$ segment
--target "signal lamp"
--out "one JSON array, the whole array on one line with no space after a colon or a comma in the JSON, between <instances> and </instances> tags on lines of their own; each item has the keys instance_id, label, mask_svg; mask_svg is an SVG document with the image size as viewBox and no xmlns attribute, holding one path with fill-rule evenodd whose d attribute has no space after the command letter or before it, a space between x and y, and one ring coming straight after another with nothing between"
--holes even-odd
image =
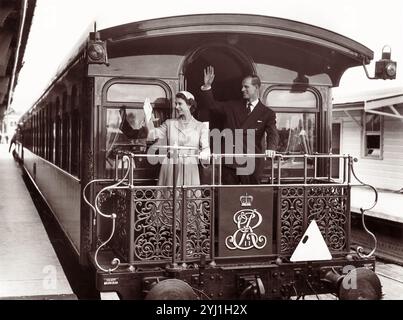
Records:
<instances>
[{"instance_id":1,"label":"signal lamp","mask_svg":"<svg viewBox=\"0 0 403 320\"><path fill-rule=\"evenodd\" d=\"M90 34L90 39L87 46L87 62L90 64L104 64L108 65L108 63L106 41L102 41L100 38L99 32L94 32Z\"/></svg>"},{"instance_id":2,"label":"signal lamp","mask_svg":"<svg viewBox=\"0 0 403 320\"><path fill-rule=\"evenodd\" d=\"M389 79L391 80L396 78L397 68L397 62L391 60L391 48L388 46L384 46L382 50L382 59L381 59L376 62L375 69L375 75L374 77L370 77L364 63L363 62L364 69L368 78L371 79L383 79L385 80ZM389 48L389 51L386 51L385 48Z\"/></svg>"}]
</instances>

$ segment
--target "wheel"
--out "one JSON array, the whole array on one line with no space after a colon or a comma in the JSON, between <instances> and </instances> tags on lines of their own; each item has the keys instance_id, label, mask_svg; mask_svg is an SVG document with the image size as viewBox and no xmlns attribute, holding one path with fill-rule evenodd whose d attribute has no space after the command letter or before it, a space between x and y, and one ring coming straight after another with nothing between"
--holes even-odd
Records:
<instances>
[{"instance_id":1,"label":"wheel","mask_svg":"<svg viewBox=\"0 0 403 320\"><path fill-rule=\"evenodd\" d=\"M194 300L198 297L193 290L188 284L181 280L177 279L168 279L160 282L156 283L148 293L145 299L148 300Z\"/></svg>"},{"instance_id":2,"label":"wheel","mask_svg":"<svg viewBox=\"0 0 403 320\"><path fill-rule=\"evenodd\" d=\"M373 271L366 268L358 268L350 271L343 279L340 284L339 293L339 298L342 300L380 300L382 297L382 286L379 278Z\"/></svg>"}]
</instances>

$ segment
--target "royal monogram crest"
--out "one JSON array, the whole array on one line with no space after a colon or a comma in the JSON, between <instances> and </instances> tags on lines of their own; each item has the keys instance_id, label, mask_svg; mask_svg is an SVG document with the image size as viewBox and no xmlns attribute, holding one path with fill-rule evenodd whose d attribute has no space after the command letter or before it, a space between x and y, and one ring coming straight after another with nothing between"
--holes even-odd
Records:
<instances>
[{"instance_id":1,"label":"royal monogram crest","mask_svg":"<svg viewBox=\"0 0 403 320\"><path fill-rule=\"evenodd\" d=\"M262 249L266 246L267 242L267 237L262 235L259 236L253 231L262 224L262 216L257 210L253 209L244 209L236 212L233 217L233 220L237 227L237 229L232 236L228 236L225 241L226 247L231 250L239 249L240 250L258 249ZM241 206L251 206L251 202L246 201L254 198L250 196L241 196L241 202ZM244 203L242 199L246 199Z\"/></svg>"},{"instance_id":2,"label":"royal monogram crest","mask_svg":"<svg viewBox=\"0 0 403 320\"><path fill-rule=\"evenodd\" d=\"M246 194L245 195L240 197L241 208L242 207L250 207L252 206L253 196L248 196L250 195Z\"/></svg>"}]
</instances>

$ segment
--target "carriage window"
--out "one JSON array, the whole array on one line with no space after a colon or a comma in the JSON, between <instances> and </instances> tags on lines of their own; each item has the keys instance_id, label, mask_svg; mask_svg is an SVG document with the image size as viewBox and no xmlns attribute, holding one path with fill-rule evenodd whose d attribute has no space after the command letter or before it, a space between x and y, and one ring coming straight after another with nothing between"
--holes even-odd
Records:
<instances>
[{"instance_id":1,"label":"carriage window","mask_svg":"<svg viewBox=\"0 0 403 320\"><path fill-rule=\"evenodd\" d=\"M137 102L142 103L146 98L150 98L152 103L165 103L166 98L166 94L164 89L160 86L156 85L143 84L125 83L117 83L110 86L107 92L107 102L124 102L135 103Z\"/></svg>"},{"instance_id":2,"label":"carriage window","mask_svg":"<svg viewBox=\"0 0 403 320\"><path fill-rule=\"evenodd\" d=\"M116 82L109 86L104 97L104 106L105 131L104 135L106 177L110 177L114 172L114 163L116 152L123 150L128 150L137 154L146 152L147 148L147 131L145 123L145 115L143 109L143 105L146 98L150 99L151 104L153 107L154 125L158 127L170 116L171 111L168 93L162 86L157 83L130 83ZM139 172L142 171L146 161L140 163L136 163Z\"/></svg>"},{"instance_id":3,"label":"carriage window","mask_svg":"<svg viewBox=\"0 0 403 320\"><path fill-rule=\"evenodd\" d=\"M279 134L280 140L278 148L278 152L303 153L310 154L317 151L317 147L316 142L317 138L316 134L317 130L316 126L317 120L318 103L315 94L310 91L299 93L281 89L269 91L266 97L266 104L276 112L277 128Z\"/></svg>"},{"instance_id":4,"label":"carriage window","mask_svg":"<svg viewBox=\"0 0 403 320\"><path fill-rule=\"evenodd\" d=\"M61 151L61 166L65 171L69 171L70 145L70 119L69 115L67 112L63 114L62 119L62 135L61 144L62 142Z\"/></svg>"},{"instance_id":5,"label":"carriage window","mask_svg":"<svg viewBox=\"0 0 403 320\"><path fill-rule=\"evenodd\" d=\"M364 113L364 124L365 122L364 131L364 156L369 158L373 158L380 159L382 158L382 144L381 146L382 138L382 116L375 114Z\"/></svg>"},{"instance_id":6,"label":"carriage window","mask_svg":"<svg viewBox=\"0 0 403 320\"><path fill-rule=\"evenodd\" d=\"M277 113L276 117L277 121L277 129L279 133L280 140L278 148L278 152L300 153L311 154L317 151L316 140L316 115L313 113Z\"/></svg>"},{"instance_id":7,"label":"carriage window","mask_svg":"<svg viewBox=\"0 0 403 320\"><path fill-rule=\"evenodd\" d=\"M72 124L71 131L72 129L71 154L71 174L78 177L79 175L79 164L80 132L80 115L78 109L74 109L72 112L72 119L71 126Z\"/></svg>"},{"instance_id":8,"label":"carriage window","mask_svg":"<svg viewBox=\"0 0 403 320\"><path fill-rule=\"evenodd\" d=\"M119 109L113 109L111 108L107 109L107 113L106 150L108 158L113 157L115 149L130 149L133 147L139 147L146 146L146 142L147 134L145 126L145 118L143 109L123 107ZM123 121L124 117L127 121Z\"/></svg>"},{"instance_id":9,"label":"carriage window","mask_svg":"<svg viewBox=\"0 0 403 320\"><path fill-rule=\"evenodd\" d=\"M108 157L115 148L131 148L134 146L145 146L147 135L145 124L145 115L143 109L143 104L146 98L150 99L154 112L155 125L158 126L168 117L169 113L167 93L160 85L152 84L122 83L114 83L108 89L106 97L108 102L116 102L106 110L106 148Z\"/></svg>"},{"instance_id":10,"label":"carriage window","mask_svg":"<svg viewBox=\"0 0 403 320\"><path fill-rule=\"evenodd\" d=\"M51 162L55 161L54 160L53 154L54 152L54 148L53 150L54 144L54 133L53 135L54 122L51 111L52 110L52 106L51 104L49 108L48 123L48 160Z\"/></svg>"},{"instance_id":11,"label":"carriage window","mask_svg":"<svg viewBox=\"0 0 403 320\"><path fill-rule=\"evenodd\" d=\"M266 98L266 105L274 109L281 108L292 108L313 109L317 109L317 100L315 96L312 92L308 91L304 92L291 92L287 90L274 90L269 92Z\"/></svg>"}]
</instances>

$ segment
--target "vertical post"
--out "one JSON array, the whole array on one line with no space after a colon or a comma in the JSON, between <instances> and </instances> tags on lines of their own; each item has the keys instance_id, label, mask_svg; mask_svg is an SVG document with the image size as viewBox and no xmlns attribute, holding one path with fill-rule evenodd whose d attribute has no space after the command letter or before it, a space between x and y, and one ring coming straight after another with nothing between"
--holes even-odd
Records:
<instances>
[{"instance_id":1,"label":"vertical post","mask_svg":"<svg viewBox=\"0 0 403 320\"><path fill-rule=\"evenodd\" d=\"M184 262L186 261L186 248L187 228L187 222L185 209L187 206L186 207L187 195L187 189L183 188L182 187L182 191L181 212L181 218L180 223L181 221L182 227L180 228L181 236L181 261ZM181 165L184 166L184 164Z\"/></svg>"},{"instance_id":2,"label":"vertical post","mask_svg":"<svg viewBox=\"0 0 403 320\"><path fill-rule=\"evenodd\" d=\"M327 167L328 171L328 182L330 182L331 178L331 166L332 160L331 162L332 158L330 157L328 157L328 163Z\"/></svg>"},{"instance_id":3,"label":"vertical post","mask_svg":"<svg viewBox=\"0 0 403 320\"><path fill-rule=\"evenodd\" d=\"M276 242L277 252L276 252L278 256L281 256L282 251L281 250L281 236L282 216L282 208L281 204L282 198L282 187L278 187L277 204L277 212L274 213L277 214L276 221L277 219L277 227ZM275 221L275 219L272 220Z\"/></svg>"},{"instance_id":4,"label":"vertical post","mask_svg":"<svg viewBox=\"0 0 403 320\"><path fill-rule=\"evenodd\" d=\"M352 162L352 158L349 154L348 157L348 181L347 181L349 185L351 182L351 174Z\"/></svg>"},{"instance_id":5,"label":"vertical post","mask_svg":"<svg viewBox=\"0 0 403 320\"><path fill-rule=\"evenodd\" d=\"M180 205L180 223L179 227L180 237L181 262L185 262L186 256L186 246L185 246L187 234L187 223L185 215L186 215L185 208L185 203L187 195L184 187L185 167L185 162L188 156L187 154L183 155L178 153L178 164L182 173L182 179L180 179L181 182L180 189L182 193L178 195L181 196Z\"/></svg>"},{"instance_id":6,"label":"vertical post","mask_svg":"<svg viewBox=\"0 0 403 320\"><path fill-rule=\"evenodd\" d=\"M212 177L212 185L210 188L210 196L211 200L210 211L210 257L213 263L214 263L215 255L215 231L214 233L215 227L215 198L216 186L215 188L216 182L215 175L216 155L212 153L212 170L213 168Z\"/></svg>"},{"instance_id":7,"label":"vertical post","mask_svg":"<svg viewBox=\"0 0 403 320\"><path fill-rule=\"evenodd\" d=\"M273 184L274 184L274 177L275 173L274 166L274 159L276 158L272 157L271 160L271 177L270 181L271 179L270 183Z\"/></svg>"},{"instance_id":8,"label":"vertical post","mask_svg":"<svg viewBox=\"0 0 403 320\"><path fill-rule=\"evenodd\" d=\"M130 193L129 197L130 201L129 208L129 219L130 223L129 228L129 263L130 265L134 264L134 235L135 229L134 231L135 221L135 191L132 187L127 191Z\"/></svg>"},{"instance_id":9,"label":"vertical post","mask_svg":"<svg viewBox=\"0 0 403 320\"><path fill-rule=\"evenodd\" d=\"M177 150L173 148L173 153L171 150L169 153L170 160L173 160L173 189L172 187L173 192L172 199L173 197L172 216L172 248L172 266L173 268L177 267L176 258L176 244L177 246L176 237L176 187L177 181L176 183L177 169Z\"/></svg>"},{"instance_id":10,"label":"vertical post","mask_svg":"<svg viewBox=\"0 0 403 320\"><path fill-rule=\"evenodd\" d=\"M348 251L350 247L351 243L351 186L349 185L341 188L347 188L343 190L346 190L347 194L345 199L346 203L346 245L345 250Z\"/></svg>"},{"instance_id":11,"label":"vertical post","mask_svg":"<svg viewBox=\"0 0 403 320\"><path fill-rule=\"evenodd\" d=\"M222 185L222 155L220 155L219 166L219 185Z\"/></svg>"},{"instance_id":12,"label":"vertical post","mask_svg":"<svg viewBox=\"0 0 403 320\"><path fill-rule=\"evenodd\" d=\"M212 180L211 185L215 185L215 154L212 154Z\"/></svg>"},{"instance_id":13,"label":"vertical post","mask_svg":"<svg viewBox=\"0 0 403 320\"><path fill-rule=\"evenodd\" d=\"M308 209L308 187L306 184L303 188L304 196L303 194L304 199L303 201L304 205L303 214L303 231L304 233L308 225L308 218L309 214ZM317 187L312 187L315 188L319 188Z\"/></svg>"},{"instance_id":14,"label":"vertical post","mask_svg":"<svg viewBox=\"0 0 403 320\"><path fill-rule=\"evenodd\" d=\"M343 159L343 184L345 184L347 180L347 164L348 166L347 159L347 158L344 154Z\"/></svg>"},{"instance_id":15,"label":"vertical post","mask_svg":"<svg viewBox=\"0 0 403 320\"><path fill-rule=\"evenodd\" d=\"M211 207L210 205L211 210L210 215L210 242L211 258L214 262L215 256L215 187L211 187L210 191L211 203Z\"/></svg>"},{"instance_id":16,"label":"vertical post","mask_svg":"<svg viewBox=\"0 0 403 320\"><path fill-rule=\"evenodd\" d=\"M119 165L119 156L117 153L115 156L115 181L118 181L119 176L118 178L119 167L118 169Z\"/></svg>"},{"instance_id":17,"label":"vertical post","mask_svg":"<svg viewBox=\"0 0 403 320\"><path fill-rule=\"evenodd\" d=\"M278 157L278 185L282 184L281 183L281 157L282 156Z\"/></svg>"},{"instance_id":18,"label":"vertical post","mask_svg":"<svg viewBox=\"0 0 403 320\"><path fill-rule=\"evenodd\" d=\"M129 179L128 183L131 187L133 186L134 174L134 156L132 155L130 155L129 162L129 175L128 179Z\"/></svg>"},{"instance_id":19,"label":"vertical post","mask_svg":"<svg viewBox=\"0 0 403 320\"><path fill-rule=\"evenodd\" d=\"M317 177L317 166L318 160L317 156L314 156L314 178L316 181Z\"/></svg>"},{"instance_id":20,"label":"vertical post","mask_svg":"<svg viewBox=\"0 0 403 320\"><path fill-rule=\"evenodd\" d=\"M304 185L307 185L307 173L308 175L307 170L307 154L304 154Z\"/></svg>"}]
</instances>

